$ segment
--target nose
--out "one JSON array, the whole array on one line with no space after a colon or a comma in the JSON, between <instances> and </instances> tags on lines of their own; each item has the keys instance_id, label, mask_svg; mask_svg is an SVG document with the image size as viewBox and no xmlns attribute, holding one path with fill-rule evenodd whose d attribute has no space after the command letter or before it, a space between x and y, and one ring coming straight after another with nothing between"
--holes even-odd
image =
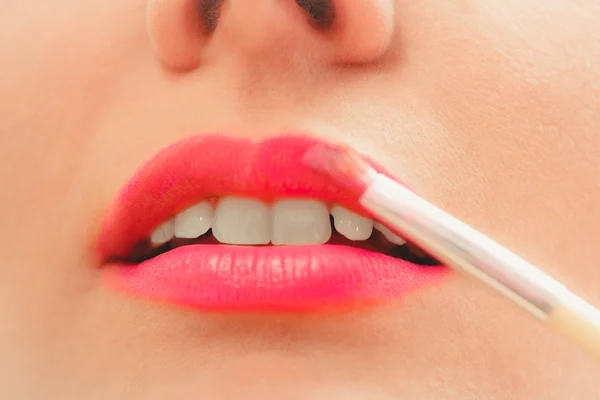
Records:
<instances>
[{"instance_id":1,"label":"nose","mask_svg":"<svg viewBox=\"0 0 600 400\"><path fill-rule=\"evenodd\" d=\"M249 55L258 55L262 58L287 56L291 54L330 63L359 64L372 62L386 53L394 32L394 0L147 0L147 30L157 58L168 68L188 70L198 67L209 50L213 53L234 52Z\"/></svg>"}]
</instances>

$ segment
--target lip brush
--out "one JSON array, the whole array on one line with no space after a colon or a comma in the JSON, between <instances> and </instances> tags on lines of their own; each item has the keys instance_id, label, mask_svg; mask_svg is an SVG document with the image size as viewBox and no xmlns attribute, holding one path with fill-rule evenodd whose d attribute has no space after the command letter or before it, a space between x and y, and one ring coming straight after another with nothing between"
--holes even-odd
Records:
<instances>
[{"instance_id":1,"label":"lip brush","mask_svg":"<svg viewBox=\"0 0 600 400\"><path fill-rule=\"evenodd\" d=\"M330 178L333 183L346 189L357 196L361 205L388 228L417 245L448 267L470 275L504 295L542 322L551 330L580 347L600 362L600 311L596 308L570 291L563 285L491 239L428 202L395 181L377 172L350 149L320 145L312 148L304 155L303 162L316 171Z\"/></svg>"}]
</instances>

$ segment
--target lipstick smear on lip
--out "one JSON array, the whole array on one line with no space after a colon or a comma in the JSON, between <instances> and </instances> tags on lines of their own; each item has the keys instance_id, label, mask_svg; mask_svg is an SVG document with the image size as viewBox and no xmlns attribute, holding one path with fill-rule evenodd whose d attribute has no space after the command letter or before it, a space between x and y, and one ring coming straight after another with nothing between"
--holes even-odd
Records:
<instances>
[{"instance_id":1,"label":"lipstick smear on lip","mask_svg":"<svg viewBox=\"0 0 600 400\"><path fill-rule=\"evenodd\" d=\"M203 310L226 311L286 310L303 311L396 299L439 280L446 272L445 268L421 266L371 250L339 245L289 246L232 246L216 244L196 244L176 248L136 264L111 262L102 267L111 286L140 297L183 305ZM123 260L137 243L148 237L154 228L189 206L207 198L236 195L270 201L287 198L308 198L339 205L363 213L354 195L334 186L325 178L304 165L301 160L308 149L323 142L317 139L301 136L281 136L260 142L220 135L202 135L186 139L165 149L143 166L125 186L106 215L98 241L99 254L103 260ZM382 168L369 161L379 172L386 173Z\"/></svg>"}]
</instances>

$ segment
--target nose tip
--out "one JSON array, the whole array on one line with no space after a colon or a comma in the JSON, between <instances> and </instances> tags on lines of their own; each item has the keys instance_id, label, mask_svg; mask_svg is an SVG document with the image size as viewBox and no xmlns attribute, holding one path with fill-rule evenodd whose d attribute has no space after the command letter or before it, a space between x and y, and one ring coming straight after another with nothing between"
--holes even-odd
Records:
<instances>
[{"instance_id":1,"label":"nose tip","mask_svg":"<svg viewBox=\"0 0 600 400\"><path fill-rule=\"evenodd\" d=\"M307 22L303 11L294 0L261 0L257 1L239 0L228 0L223 4L220 20L211 40L218 49L218 53L235 53L250 56L259 57L263 59L303 47L313 38L311 26ZM319 50L314 46L314 51Z\"/></svg>"},{"instance_id":2,"label":"nose tip","mask_svg":"<svg viewBox=\"0 0 600 400\"><path fill-rule=\"evenodd\" d=\"M394 29L394 0L147 0L147 30L158 60L168 67L179 69L193 69L201 65L202 56L208 47L218 48L220 54L234 52L252 54L260 53L260 57L279 56L283 53L293 51L296 57L303 54L308 58L335 63L360 63L371 62L384 54L390 43Z\"/></svg>"}]
</instances>

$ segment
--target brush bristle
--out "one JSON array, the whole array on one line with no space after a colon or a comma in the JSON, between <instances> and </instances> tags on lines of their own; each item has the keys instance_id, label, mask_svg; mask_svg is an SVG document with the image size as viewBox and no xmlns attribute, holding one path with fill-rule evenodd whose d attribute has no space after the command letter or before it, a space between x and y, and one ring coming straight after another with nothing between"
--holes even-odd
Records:
<instances>
[{"instance_id":1,"label":"brush bristle","mask_svg":"<svg viewBox=\"0 0 600 400\"><path fill-rule=\"evenodd\" d=\"M313 170L330 178L334 184L356 191L363 192L368 183L366 179L367 173L370 167L351 149L338 146L331 146L320 144L312 147L305 154L302 161Z\"/></svg>"}]
</instances>

